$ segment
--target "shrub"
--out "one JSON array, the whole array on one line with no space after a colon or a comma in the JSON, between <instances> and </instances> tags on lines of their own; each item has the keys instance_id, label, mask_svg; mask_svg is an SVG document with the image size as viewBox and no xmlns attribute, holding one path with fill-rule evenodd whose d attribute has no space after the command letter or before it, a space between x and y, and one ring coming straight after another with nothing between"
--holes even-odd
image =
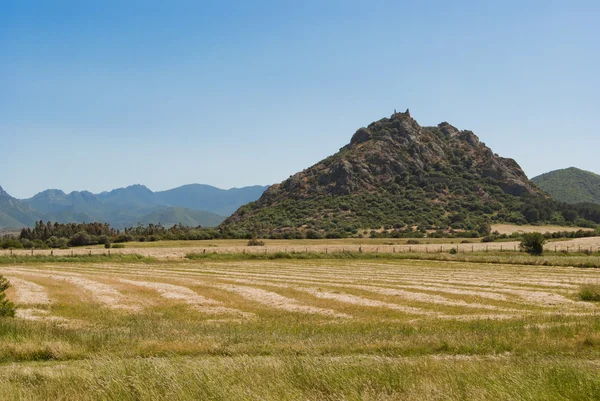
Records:
<instances>
[{"instance_id":1,"label":"shrub","mask_svg":"<svg viewBox=\"0 0 600 401\"><path fill-rule=\"evenodd\" d=\"M579 297L582 301L586 301L599 302L600 300L600 284L587 283L580 286L579 291Z\"/></svg>"},{"instance_id":2,"label":"shrub","mask_svg":"<svg viewBox=\"0 0 600 401\"><path fill-rule=\"evenodd\" d=\"M110 249L111 247L111 246L110 242L106 242L104 245L105 249Z\"/></svg>"},{"instance_id":3,"label":"shrub","mask_svg":"<svg viewBox=\"0 0 600 401\"><path fill-rule=\"evenodd\" d=\"M455 248L451 248L449 251L450 254L454 255L458 253L457 249Z\"/></svg>"},{"instance_id":4,"label":"shrub","mask_svg":"<svg viewBox=\"0 0 600 401\"><path fill-rule=\"evenodd\" d=\"M254 238L249 240L247 245L250 246L263 246L265 245L264 241L260 240L256 238Z\"/></svg>"},{"instance_id":5,"label":"shrub","mask_svg":"<svg viewBox=\"0 0 600 401\"><path fill-rule=\"evenodd\" d=\"M323 236L320 232L313 230L307 230L306 233L306 238L309 239L322 239L323 237Z\"/></svg>"},{"instance_id":6,"label":"shrub","mask_svg":"<svg viewBox=\"0 0 600 401\"><path fill-rule=\"evenodd\" d=\"M8 300L7 301L5 292L10 286L10 282L4 277L0 274L0 317L15 317L15 305Z\"/></svg>"},{"instance_id":7,"label":"shrub","mask_svg":"<svg viewBox=\"0 0 600 401\"><path fill-rule=\"evenodd\" d=\"M413 239L409 239L407 242L407 244L412 245L416 245L420 244L420 241L418 240Z\"/></svg>"},{"instance_id":8,"label":"shrub","mask_svg":"<svg viewBox=\"0 0 600 401\"><path fill-rule=\"evenodd\" d=\"M521 243L520 244L521 249L530 254L535 255L542 255L544 250L543 247L547 239L540 233L526 233L528 234L523 234Z\"/></svg>"},{"instance_id":9,"label":"shrub","mask_svg":"<svg viewBox=\"0 0 600 401\"><path fill-rule=\"evenodd\" d=\"M91 242L91 238L87 233L82 231L74 235L69 239L68 244L70 246L82 246L89 245Z\"/></svg>"},{"instance_id":10,"label":"shrub","mask_svg":"<svg viewBox=\"0 0 600 401\"><path fill-rule=\"evenodd\" d=\"M496 239L492 236L488 236L490 235L483 237L482 240L483 243L488 243L496 241L494 240Z\"/></svg>"},{"instance_id":11,"label":"shrub","mask_svg":"<svg viewBox=\"0 0 600 401\"><path fill-rule=\"evenodd\" d=\"M121 249L125 248L125 244L119 243L121 244L113 244L110 246L114 249Z\"/></svg>"}]
</instances>

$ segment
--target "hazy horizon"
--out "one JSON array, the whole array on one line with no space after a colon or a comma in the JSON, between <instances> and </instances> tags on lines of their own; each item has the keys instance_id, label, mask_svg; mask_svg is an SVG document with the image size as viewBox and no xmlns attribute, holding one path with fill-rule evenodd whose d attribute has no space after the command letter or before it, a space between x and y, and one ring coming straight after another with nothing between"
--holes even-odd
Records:
<instances>
[{"instance_id":1,"label":"hazy horizon","mask_svg":"<svg viewBox=\"0 0 600 401\"><path fill-rule=\"evenodd\" d=\"M28 198L45 189L105 191L140 183L157 192L195 182L225 188L275 184L330 155L349 142L356 129L408 107L420 125L436 125L444 120L460 129L471 129L498 155L516 160L530 178L549 171L573 166L600 174L596 155L600 139L597 130L600 51L599 3L591 1L511 1L491 4L476 2L307 1L300 3L272 1L242 2L123 2L112 0L93 4L67 0L49 4L43 1L7 2L0 17L0 88L0 135L3 145L0 185L15 198Z\"/></svg>"}]
</instances>

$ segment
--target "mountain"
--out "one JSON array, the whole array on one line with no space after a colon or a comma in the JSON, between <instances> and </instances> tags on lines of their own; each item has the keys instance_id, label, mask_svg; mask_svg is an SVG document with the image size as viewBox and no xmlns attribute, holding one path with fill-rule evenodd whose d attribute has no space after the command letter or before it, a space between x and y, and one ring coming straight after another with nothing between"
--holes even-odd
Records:
<instances>
[{"instance_id":1,"label":"mountain","mask_svg":"<svg viewBox=\"0 0 600 401\"><path fill-rule=\"evenodd\" d=\"M133 226L140 222L143 225L147 225L151 223L155 224L159 222L164 226L171 226L180 223L186 226L194 227L198 226L211 227L215 227L222 223L225 217L223 216L208 212L189 209L178 207L166 207L153 211L153 212L138 219L136 223L132 222L127 226Z\"/></svg>"},{"instance_id":2,"label":"mountain","mask_svg":"<svg viewBox=\"0 0 600 401\"><path fill-rule=\"evenodd\" d=\"M38 214L26 204L14 198L4 191L2 187L0 187L0 228L20 228L26 226L33 225L38 218Z\"/></svg>"},{"instance_id":3,"label":"mountain","mask_svg":"<svg viewBox=\"0 0 600 401\"><path fill-rule=\"evenodd\" d=\"M228 190L224 190L207 185L197 184L191 184L165 191L155 193L157 199L159 203L167 205L174 205L197 210L204 210L225 216L229 216L241 206L247 203L258 199L267 188L264 186L252 186L241 188L233 188Z\"/></svg>"},{"instance_id":4,"label":"mountain","mask_svg":"<svg viewBox=\"0 0 600 401\"><path fill-rule=\"evenodd\" d=\"M549 194L555 199L559 201L571 204L582 203L586 202L600 204L600 175L573 167L558 170L543 174L532 179L540 188Z\"/></svg>"},{"instance_id":5,"label":"mountain","mask_svg":"<svg viewBox=\"0 0 600 401\"><path fill-rule=\"evenodd\" d=\"M96 194L86 191L74 191L68 194L58 189L45 190L28 199L21 200L11 199L12 204L20 206L27 217L21 216L18 220L5 214L9 207L0 205L0 228L29 226L37 220L64 222L107 222L117 229L138 224L161 223L166 226L179 223L195 226L199 225L210 227L219 225L225 217L244 204L258 199L267 187L255 186L225 190L206 185L192 184L165 191L153 192L145 186L139 184Z\"/></svg>"},{"instance_id":6,"label":"mountain","mask_svg":"<svg viewBox=\"0 0 600 401\"><path fill-rule=\"evenodd\" d=\"M311 229L329 232L333 230L355 233L361 229L397 228L415 226L426 228L484 229L493 220L524 222L548 217L553 212L545 194L532 183L514 160L500 157L490 149L471 131L460 130L444 122L435 127L421 127L411 116L408 110L382 119L356 131L350 142L337 153L280 183L272 186L256 201L242 207L224 222L221 228L235 235L241 232L254 232L263 233Z\"/></svg>"}]
</instances>

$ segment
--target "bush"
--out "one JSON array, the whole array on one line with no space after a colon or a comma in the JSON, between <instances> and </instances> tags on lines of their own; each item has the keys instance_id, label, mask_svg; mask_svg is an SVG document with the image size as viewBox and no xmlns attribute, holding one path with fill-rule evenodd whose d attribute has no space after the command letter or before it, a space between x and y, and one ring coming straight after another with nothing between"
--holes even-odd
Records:
<instances>
[{"instance_id":1,"label":"bush","mask_svg":"<svg viewBox=\"0 0 600 401\"><path fill-rule=\"evenodd\" d=\"M82 246L89 245L91 242L91 237L87 233L82 231L74 235L69 239L68 244L70 246Z\"/></svg>"},{"instance_id":2,"label":"bush","mask_svg":"<svg viewBox=\"0 0 600 401\"><path fill-rule=\"evenodd\" d=\"M586 301L599 302L600 300L600 285L598 284L587 283L580 286L579 291L579 297L582 301Z\"/></svg>"},{"instance_id":3,"label":"bush","mask_svg":"<svg viewBox=\"0 0 600 401\"><path fill-rule=\"evenodd\" d=\"M450 254L454 255L458 253L457 249L455 248L451 248L449 251Z\"/></svg>"},{"instance_id":4,"label":"bush","mask_svg":"<svg viewBox=\"0 0 600 401\"><path fill-rule=\"evenodd\" d=\"M105 249L110 249L111 247L111 246L110 242L108 242L104 244Z\"/></svg>"},{"instance_id":5,"label":"bush","mask_svg":"<svg viewBox=\"0 0 600 401\"><path fill-rule=\"evenodd\" d=\"M8 300L7 301L5 292L10 286L10 282L4 277L0 274L0 317L15 317L15 305Z\"/></svg>"},{"instance_id":6,"label":"bush","mask_svg":"<svg viewBox=\"0 0 600 401\"><path fill-rule=\"evenodd\" d=\"M492 236L488 236L490 235L483 237L482 240L483 243L488 243L496 241L494 240L496 239Z\"/></svg>"},{"instance_id":7,"label":"bush","mask_svg":"<svg viewBox=\"0 0 600 401\"><path fill-rule=\"evenodd\" d=\"M413 239L409 239L407 242L407 244L412 245L416 245L420 244L420 241L418 240Z\"/></svg>"},{"instance_id":8,"label":"bush","mask_svg":"<svg viewBox=\"0 0 600 401\"><path fill-rule=\"evenodd\" d=\"M249 240L247 245L250 246L263 246L265 245L264 241L260 240L256 238L254 238Z\"/></svg>"},{"instance_id":9,"label":"bush","mask_svg":"<svg viewBox=\"0 0 600 401\"><path fill-rule=\"evenodd\" d=\"M121 244L113 244L112 243L111 248L116 249L121 249L125 248L125 244L119 243Z\"/></svg>"},{"instance_id":10,"label":"bush","mask_svg":"<svg viewBox=\"0 0 600 401\"><path fill-rule=\"evenodd\" d=\"M546 238L540 233L526 233L528 234L523 234L521 243L520 244L521 249L530 254L535 255L542 255L544 250L543 246L546 242Z\"/></svg>"}]
</instances>

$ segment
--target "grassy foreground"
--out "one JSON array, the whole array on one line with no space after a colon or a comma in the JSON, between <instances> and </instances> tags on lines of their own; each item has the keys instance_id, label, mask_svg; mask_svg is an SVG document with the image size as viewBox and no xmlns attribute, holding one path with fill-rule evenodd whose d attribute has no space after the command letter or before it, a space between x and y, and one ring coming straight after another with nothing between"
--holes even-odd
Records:
<instances>
[{"instance_id":1,"label":"grassy foreground","mask_svg":"<svg viewBox=\"0 0 600 401\"><path fill-rule=\"evenodd\" d=\"M42 286L52 303L19 304L21 310L36 310L38 320L0 319L0 400L257 400L425 400L587 400L600 399L600 313L597 304L578 302L579 283L598 283L600 270L558 267L392 259L306 259L241 260L208 258L194 261L130 263L106 260L89 263L39 263L0 267L0 271L17 283L8 295L18 303L18 279ZM190 295L173 297L183 287L245 315L208 312L203 304L187 304ZM122 295L118 304L94 295L103 288L79 281L83 278L112 288ZM333 310L342 317L282 308L286 300L321 311ZM169 284L160 293L139 283ZM397 294L372 292L371 288L402 291ZM539 294L548 294L552 302L538 303ZM238 293L230 288L260 291ZM316 294L301 291L318 287Z\"/></svg>"}]
</instances>

